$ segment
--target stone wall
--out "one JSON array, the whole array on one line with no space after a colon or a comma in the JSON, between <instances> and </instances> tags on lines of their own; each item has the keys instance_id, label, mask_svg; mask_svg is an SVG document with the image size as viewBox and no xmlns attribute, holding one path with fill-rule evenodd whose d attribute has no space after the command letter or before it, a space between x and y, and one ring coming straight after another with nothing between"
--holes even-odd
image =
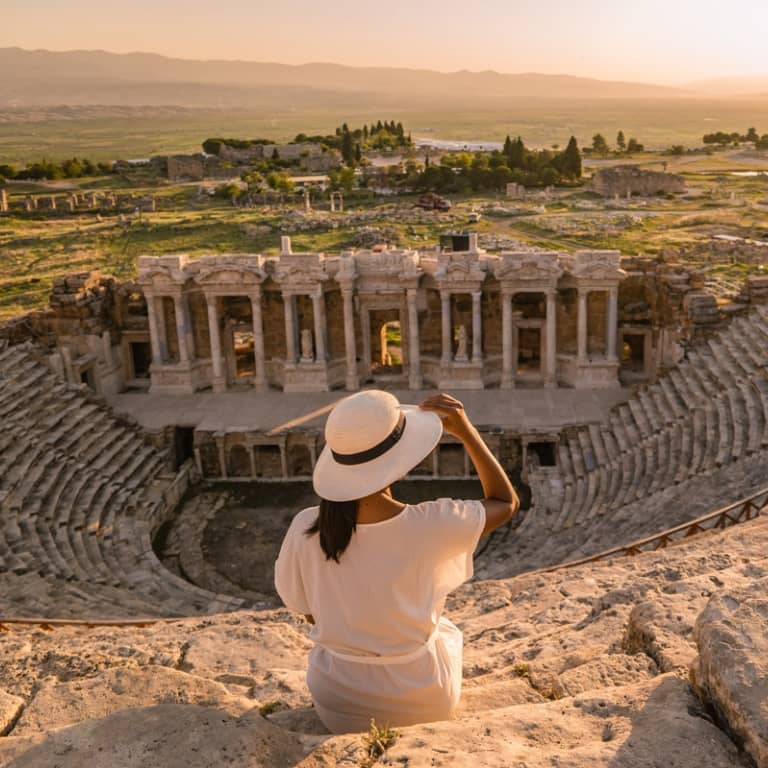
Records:
<instances>
[{"instance_id":1,"label":"stone wall","mask_svg":"<svg viewBox=\"0 0 768 768\"><path fill-rule=\"evenodd\" d=\"M636 166L625 165L608 168L602 168L596 171L586 188L592 191L607 197L634 195L648 196L670 194L681 194L687 191L684 179L681 175L643 170Z\"/></svg>"}]
</instances>

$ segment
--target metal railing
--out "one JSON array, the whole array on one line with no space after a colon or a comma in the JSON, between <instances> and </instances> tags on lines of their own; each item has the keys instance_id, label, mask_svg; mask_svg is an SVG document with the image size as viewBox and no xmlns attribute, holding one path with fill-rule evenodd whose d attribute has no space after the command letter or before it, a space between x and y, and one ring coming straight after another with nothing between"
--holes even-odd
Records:
<instances>
[{"instance_id":1,"label":"metal railing","mask_svg":"<svg viewBox=\"0 0 768 768\"><path fill-rule=\"evenodd\" d=\"M527 573L547 573L612 558L632 556L647 552L657 551L701 533L712 530L722 530L735 525L755 519L768 507L768 486L752 495L705 515L645 538L637 540L621 546L606 550L595 555L533 571Z\"/></svg>"}]
</instances>

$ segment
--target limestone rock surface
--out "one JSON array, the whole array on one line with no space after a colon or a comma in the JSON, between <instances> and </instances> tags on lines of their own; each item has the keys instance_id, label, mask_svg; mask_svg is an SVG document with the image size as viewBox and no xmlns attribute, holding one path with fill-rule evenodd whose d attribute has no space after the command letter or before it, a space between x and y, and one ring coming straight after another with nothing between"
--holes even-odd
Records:
<instances>
[{"instance_id":1,"label":"limestone rock surface","mask_svg":"<svg viewBox=\"0 0 768 768\"><path fill-rule=\"evenodd\" d=\"M726 590L713 596L695 623L694 633L700 654L691 669L692 680L701 697L712 705L728 729L742 744L760 768L768 767L768 579L762 579L741 590Z\"/></svg>"},{"instance_id":2,"label":"limestone rock surface","mask_svg":"<svg viewBox=\"0 0 768 768\"><path fill-rule=\"evenodd\" d=\"M230 695L224 686L216 682L160 666L150 666L139 669L127 668L110 669L94 677L62 683L48 683L41 688L24 711L13 732L14 736L23 736L64 727L82 721L106 717L119 710L165 704L190 704L212 706L234 715L241 714L254 706L253 701Z\"/></svg>"},{"instance_id":3,"label":"limestone rock surface","mask_svg":"<svg viewBox=\"0 0 768 768\"><path fill-rule=\"evenodd\" d=\"M10 768L123 768L220 768L225 765L234 768L276 768L296 765L314 744L271 724L254 711L238 717L220 709L192 704L163 704L155 706L125 709L104 717L85 721L70 727L27 738L23 737L0 741L0 765Z\"/></svg>"},{"instance_id":4,"label":"limestone rock surface","mask_svg":"<svg viewBox=\"0 0 768 768\"><path fill-rule=\"evenodd\" d=\"M0 736L4 736L10 729L13 725L23 706L24 700L17 696L12 695L0 689Z\"/></svg>"}]
</instances>

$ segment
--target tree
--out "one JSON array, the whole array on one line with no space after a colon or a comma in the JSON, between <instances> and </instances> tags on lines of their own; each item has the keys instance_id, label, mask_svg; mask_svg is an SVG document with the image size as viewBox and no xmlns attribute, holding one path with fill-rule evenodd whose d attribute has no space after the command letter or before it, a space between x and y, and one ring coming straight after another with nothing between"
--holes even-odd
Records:
<instances>
[{"instance_id":1,"label":"tree","mask_svg":"<svg viewBox=\"0 0 768 768\"><path fill-rule=\"evenodd\" d=\"M609 147L603 135L598 133L593 136L592 143L592 148L594 153L600 155L606 155L610 152Z\"/></svg>"},{"instance_id":2,"label":"tree","mask_svg":"<svg viewBox=\"0 0 768 768\"><path fill-rule=\"evenodd\" d=\"M644 147L642 144L638 143L636 139L630 136L627 146L626 153L630 154L644 151Z\"/></svg>"},{"instance_id":3,"label":"tree","mask_svg":"<svg viewBox=\"0 0 768 768\"><path fill-rule=\"evenodd\" d=\"M517 168L522 169L525 165L526 149L522 139L519 135L516 140L512 141L510 147L510 151L508 157L508 163L510 168L513 169Z\"/></svg>"},{"instance_id":4,"label":"tree","mask_svg":"<svg viewBox=\"0 0 768 768\"><path fill-rule=\"evenodd\" d=\"M360 164L362 160L362 155L360 143L356 143L355 146L355 162L356 164Z\"/></svg>"},{"instance_id":5,"label":"tree","mask_svg":"<svg viewBox=\"0 0 768 768\"><path fill-rule=\"evenodd\" d=\"M266 180L269 187L282 194L292 192L295 187L295 183L286 172L282 171L278 172L274 171L269 173Z\"/></svg>"},{"instance_id":6,"label":"tree","mask_svg":"<svg viewBox=\"0 0 768 768\"><path fill-rule=\"evenodd\" d=\"M354 169L350 167L330 171L329 175L330 185L332 190L342 190L346 192L351 192L354 186L355 178L355 174Z\"/></svg>"},{"instance_id":7,"label":"tree","mask_svg":"<svg viewBox=\"0 0 768 768\"><path fill-rule=\"evenodd\" d=\"M249 191L258 191L264 184L265 180L261 173L254 171L242 173L241 179L247 184Z\"/></svg>"},{"instance_id":8,"label":"tree","mask_svg":"<svg viewBox=\"0 0 768 768\"><path fill-rule=\"evenodd\" d=\"M626 142L624 134L622 130L619 130L616 141L617 148L619 152L624 152L626 149Z\"/></svg>"},{"instance_id":9,"label":"tree","mask_svg":"<svg viewBox=\"0 0 768 768\"><path fill-rule=\"evenodd\" d=\"M571 136L564 152L561 166L563 175L568 178L577 179L581 177L582 173L582 160L580 151L575 136Z\"/></svg>"},{"instance_id":10,"label":"tree","mask_svg":"<svg viewBox=\"0 0 768 768\"><path fill-rule=\"evenodd\" d=\"M344 130L342 133L342 139L341 150L342 158L348 166L353 166L355 159L355 153L353 140L352 136L348 130Z\"/></svg>"},{"instance_id":11,"label":"tree","mask_svg":"<svg viewBox=\"0 0 768 768\"><path fill-rule=\"evenodd\" d=\"M236 182L230 182L232 183L223 184L216 188L215 193L218 197L230 200L234 205L243 192L241 188Z\"/></svg>"},{"instance_id":12,"label":"tree","mask_svg":"<svg viewBox=\"0 0 768 768\"><path fill-rule=\"evenodd\" d=\"M752 142L756 142L760 140L760 138L755 128L749 128L745 137L744 137L746 141Z\"/></svg>"}]
</instances>

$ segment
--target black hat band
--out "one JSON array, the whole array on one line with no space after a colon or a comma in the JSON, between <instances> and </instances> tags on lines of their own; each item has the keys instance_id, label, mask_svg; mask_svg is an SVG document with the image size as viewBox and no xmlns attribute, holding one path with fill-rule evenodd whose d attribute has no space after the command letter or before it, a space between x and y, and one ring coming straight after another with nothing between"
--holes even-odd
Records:
<instances>
[{"instance_id":1,"label":"black hat band","mask_svg":"<svg viewBox=\"0 0 768 768\"><path fill-rule=\"evenodd\" d=\"M371 448L364 451L351 454L341 454L331 449L331 453L335 461L339 464L348 466L362 464L368 462L381 456L391 449L402 437L405 427L406 422L405 413L401 411L398 422L390 434L379 443Z\"/></svg>"}]
</instances>

